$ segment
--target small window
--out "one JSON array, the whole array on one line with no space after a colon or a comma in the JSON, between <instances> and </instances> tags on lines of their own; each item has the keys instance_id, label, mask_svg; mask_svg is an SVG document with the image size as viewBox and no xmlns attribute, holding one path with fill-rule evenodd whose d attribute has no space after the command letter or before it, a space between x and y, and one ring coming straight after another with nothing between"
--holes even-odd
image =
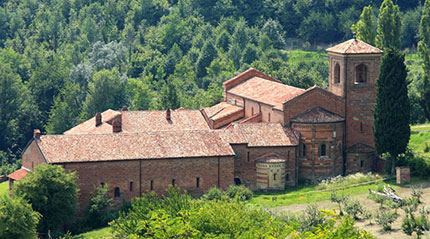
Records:
<instances>
[{"instance_id":1,"label":"small window","mask_svg":"<svg viewBox=\"0 0 430 239\"><path fill-rule=\"evenodd\" d=\"M250 152L248 150L247 155L247 162L250 162Z\"/></svg>"},{"instance_id":2,"label":"small window","mask_svg":"<svg viewBox=\"0 0 430 239\"><path fill-rule=\"evenodd\" d=\"M322 144L320 147L320 156L326 156L326 144Z\"/></svg>"},{"instance_id":3,"label":"small window","mask_svg":"<svg viewBox=\"0 0 430 239\"><path fill-rule=\"evenodd\" d=\"M277 173L273 174L273 180L276 181L276 178L277 174L275 174Z\"/></svg>"},{"instance_id":4,"label":"small window","mask_svg":"<svg viewBox=\"0 0 430 239\"><path fill-rule=\"evenodd\" d=\"M356 83L363 83L367 82L367 69L366 65L362 64L361 64L356 67Z\"/></svg>"},{"instance_id":5,"label":"small window","mask_svg":"<svg viewBox=\"0 0 430 239\"><path fill-rule=\"evenodd\" d=\"M364 166L364 160L361 160L360 163L360 168L363 168Z\"/></svg>"},{"instance_id":6,"label":"small window","mask_svg":"<svg viewBox=\"0 0 430 239\"><path fill-rule=\"evenodd\" d=\"M338 84L339 82L340 84L340 67L338 63L336 63L334 69L334 83Z\"/></svg>"},{"instance_id":7,"label":"small window","mask_svg":"<svg viewBox=\"0 0 430 239\"><path fill-rule=\"evenodd\" d=\"M307 145L303 144L302 149L302 156L305 157L306 157L306 146Z\"/></svg>"},{"instance_id":8,"label":"small window","mask_svg":"<svg viewBox=\"0 0 430 239\"><path fill-rule=\"evenodd\" d=\"M200 179L198 176L196 179L196 188L199 188L200 184Z\"/></svg>"},{"instance_id":9,"label":"small window","mask_svg":"<svg viewBox=\"0 0 430 239\"><path fill-rule=\"evenodd\" d=\"M150 191L153 191L154 185L154 181L152 180L150 180Z\"/></svg>"},{"instance_id":10,"label":"small window","mask_svg":"<svg viewBox=\"0 0 430 239\"><path fill-rule=\"evenodd\" d=\"M175 187L175 179L172 179L171 183L173 187L174 185Z\"/></svg>"},{"instance_id":11,"label":"small window","mask_svg":"<svg viewBox=\"0 0 430 239\"><path fill-rule=\"evenodd\" d=\"M254 109L255 108L251 107L251 115L254 115Z\"/></svg>"},{"instance_id":12,"label":"small window","mask_svg":"<svg viewBox=\"0 0 430 239\"><path fill-rule=\"evenodd\" d=\"M268 122L271 122L271 116L269 112L268 115Z\"/></svg>"},{"instance_id":13,"label":"small window","mask_svg":"<svg viewBox=\"0 0 430 239\"><path fill-rule=\"evenodd\" d=\"M130 181L129 185L129 189L131 193L133 190L133 181Z\"/></svg>"},{"instance_id":14,"label":"small window","mask_svg":"<svg viewBox=\"0 0 430 239\"><path fill-rule=\"evenodd\" d=\"M120 191L119 187L115 187L114 190L114 197L115 199L119 199L120 197Z\"/></svg>"},{"instance_id":15,"label":"small window","mask_svg":"<svg viewBox=\"0 0 430 239\"><path fill-rule=\"evenodd\" d=\"M364 123L360 122L360 132L363 132L363 124Z\"/></svg>"},{"instance_id":16,"label":"small window","mask_svg":"<svg viewBox=\"0 0 430 239\"><path fill-rule=\"evenodd\" d=\"M285 177L285 179L287 182L290 181L289 175L290 176L288 172Z\"/></svg>"},{"instance_id":17,"label":"small window","mask_svg":"<svg viewBox=\"0 0 430 239\"><path fill-rule=\"evenodd\" d=\"M34 169L34 162L31 162L31 169Z\"/></svg>"},{"instance_id":18,"label":"small window","mask_svg":"<svg viewBox=\"0 0 430 239\"><path fill-rule=\"evenodd\" d=\"M103 188L105 185L105 183L104 182L100 182L100 184Z\"/></svg>"},{"instance_id":19,"label":"small window","mask_svg":"<svg viewBox=\"0 0 430 239\"><path fill-rule=\"evenodd\" d=\"M234 178L235 185L241 185L241 180L240 179L236 177L237 178Z\"/></svg>"},{"instance_id":20,"label":"small window","mask_svg":"<svg viewBox=\"0 0 430 239\"><path fill-rule=\"evenodd\" d=\"M289 161L290 157L290 151L288 151L287 157L287 161Z\"/></svg>"}]
</instances>

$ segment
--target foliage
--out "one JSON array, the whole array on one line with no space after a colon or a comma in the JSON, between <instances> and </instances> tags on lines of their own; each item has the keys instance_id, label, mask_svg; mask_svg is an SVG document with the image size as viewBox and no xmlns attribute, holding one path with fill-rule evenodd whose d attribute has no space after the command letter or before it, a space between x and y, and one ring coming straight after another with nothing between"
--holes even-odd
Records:
<instances>
[{"instance_id":1,"label":"foliage","mask_svg":"<svg viewBox=\"0 0 430 239\"><path fill-rule=\"evenodd\" d=\"M221 200L221 199L223 195L223 191L220 189L216 187L211 187L203 196L203 198L206 200Z\"/></svg>"},{"instance_id":2,"label":"foliage","mask_svg":"<svg viewBox=\"0 0 430 239\"><path fill-rule=\"evenodd\" d=\"M40 164L24 178L14 184L13 195L18 197L22 197L30 202L33 209L41 214L42 218L38 226L38 232L47 232L48 230L55 231L59 230L61 226L68 222L72 219L75 212L78 191L76 173L66 173L64 169L61 166L48 164Z\"/></svg>"},{"instance_id":3,"label":"foliage","mask_svg":"<svg viewBox=\"0 0 430 239\"><path fill-rule=\"evenodd\" d=\"M378 225L381 225L384 231L388 231L391 230L391 225L398 217L399 216L396 211L381 209L380 209L376 212L375 216L375 220Z\"/></svg>"},{"instance_id":4,"label":"foliage","mask_svg":"<svg viewBox=\"0 0 430 239\"><path fill-rule=\"evenodd\" d=\"M359 219L359 215L363 216L364 214L364 210L360 202L361 201L356 200L348 199L350 200L346 200L345 203L344 209L346 213L348 213L351 217L355 219Z\"/></svg>"},{"instance_id":5,"label":"foliage","mask_svg":"<svg viewBox=\"0 0 430 239\"><path fill-rule=\"evenodd\" d=\"M371 5L363 8L363 12L360 16L360 20L355 24L351 26L351 30L356 33L356 37L361 40L371 45L375 45L375 40L376 34L374 22L373 17L373 13Z\"/></svg>"},{"instance_id":6,"label":"foliage","mask_svg":"<svg viewBox=\"0 0 430 239\"><path fill-rule=\"evenodd\" d=\"M420 104L423 110L428 121L430 121L430 1L426 0L423 7L421 19L419 29L419 36L420 40L418 44L418 50L419 54L423 61L422 65L424 73L423 78L423 86L420 90Z\"/></svg>"},{"instance_id":7,"label":"foliage","mask_svg":"<svg viewBox=\"0 0 430 239\"><path fill-rule=\"evenodd\" d=\"M380 7L379 11L377 32L376 39L376 46L383 50L390 48L396 49L400 49L401 45L400 39L401 27L401 23L399 9L398 5L393 4L392 0L384 0Z\"/></svg>"},{"instance_id":8,"label":"foliage","mask_svg":"<svg viewBox=\"0 0 430 239\"><path fill-rule=\"evenodd\" d=\"M267 211L257 207L253 207L238 200L194 200L186 194L180 194L179 190L171 188L168 194L159 199L153 193L147 194L140 198L134 199L131 209L112 222L111 227L115 238L122 238L126 237L135 238L286 238L290 237L299 238L373 238L371 235L354 227L354 221L348 217L342 218L329 211L320 211L315 208L309 209L306 227L310 229L303 232L300 229L301 225L293 221L282 221L278 218L270 215Z\"/></svg>"},{"instance_id":9,"label":"foliage","mask_svg":"<svg viewBox=\"0 0 430 239\"><path fill-rule=\"evenodd\" d=\"M382 178L380 175L369 172L368 174L358 173L352 174L345 176L338 175L338 176L326 179L321 181L316 187L317 190L327 190L339 188L344 188L348 186L351 186L355 184L359 184L366 183L374 181L381 180Z\"/></svg>"},{"instance_id":10,"label":"foliage","mask_svg":"<svg viewBox=\"0 0 430 239\"><path fill-rule=\"evenodd\" d=\"M108 222L112 220L109 216L109 210L108 210L111 205L112 199L109 194L109 187L106 183L104 186L95 187L93 195L90 199L90 202L88 206L86 217L87 225L93 228L98 228L102 226L106 226Z\"/></svg>"},{"instance_id":11,"label":"foliage","mask_svg":"<svg viewBox=\"0 0 430 239\"><path fill-rule=\"evenodd\" d=\"M228 196L233 199L236 198L240 201L245 201L250 200L253 196L253 192L249 189L246 187L242 185L234 186L236 185L230 185L227 189L225 193Z\"/></svg>"},{"instance_id":12,"label":"foliage","mask_svg":"<svg viewBox=\"0 0 430 239\"><path fill-rule=\"evenodd\" d=\"M383 54L380 72L377 81L377 88L376 105L374 111L374 130L375 144L378 154L389 153L393 157L392 164L391 173L394 174L394 170L398 155L405 152L409 141L410 135L409 117L410 113L410 105L407 92L407 85L406 78L407 70L404 61L404 55L396 50L389 49Z\"/></svg>"},{"instance_id":13,"label":"foliage","mask_svg":"<svg viewBox=\"0 0 430 239\"><path fill-rule=\"evenodd\" d=\"M40 214L36 212L32 209L30 204L22 198L18 197L11 198L5 195L0 195L0 238L14 238L18 239L37 238L37 233L36 228L38 223L40 219Z\"/></svg>"}]
</instances>

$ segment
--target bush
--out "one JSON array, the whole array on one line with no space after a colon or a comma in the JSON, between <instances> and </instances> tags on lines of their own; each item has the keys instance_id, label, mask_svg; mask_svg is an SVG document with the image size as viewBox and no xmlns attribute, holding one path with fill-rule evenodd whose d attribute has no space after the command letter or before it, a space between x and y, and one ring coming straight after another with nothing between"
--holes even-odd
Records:
<instances>
[{"instance_id":1,"label":"bush","mask_svg":"<svg viewBox=\"0 0 430 239\"><path fill-rule=\"evenodd\" d=\"M355 219L359 219L358 214L363 215L364 213L363 207L362 207L361 203L357 200L347 200L346 199L344 208L347 213Z\"/></svg>"},{"instance_id":2,"label":"bush","mask_svg":"<svg viewBox=\"0 0 430 239\"><path fill-rule=\"evenodd\" d=\"M224 194L222 190L216 187L211 187L203 196L203 198L207 200L221 200L221 199L223 195Z\"/></svg>"},{"instance_id":3,"label":"bush","mask_svg":"<svg viewBox=\"0 0 430 239\"><path fill-rule=\"evenodd\" d=\"M421 198L423 194L423 190L422 188L418 188L413 186L411 188L411 196L416 199L418 203L421 203Z\"/></svg>"},{"instance_id":4,"label":"bush","mask_svg":"<svg viewBox=\"0 0 430 239\"><path fill-rule=\"evenodd\" d=\"M342 217L343 213L342 208L342 204L344 204L348 199L349 201L349 196L345 196L344 194L340 195L338 195L333 191L330 198L331 200L331 202L337 203L339 208L339 213Z\"/></svg>"},{"instance_id":5,"label":"bush","mask_svg":"<svg viewBox=\"0 0 430 239\"><path fill-rule=\"evenodd\" d=\"M429 178L430 176L430 160L426 160L426 159L418 155L414 155L413 151L409 148L405 153L400 155L399 158L398 165L401 166L409 166L412 173L413 171L415 175L416 175L423 178Z\"/></svg>"},{"instance_id":6,"label":"bush","mask_svg":"<svg viewBox=\"0 0 430 239\"><path fill-rule=\"evenodd\" d=\"M225 193L226 193L226 195L233 199L233 198L237 198L241 201L243 201L250 200L253 196L253 192L249 189L242 185L236 186L232 185L228 187Z\"/></svg>"},{"instance_id":7,"label":"bush","mask_svg":"<svg viewBox=\"0 0 430 239\"><path fill-rule=\"evenodd\" d=\"M93 194L90 200L90 203L87 209L86 221L86 225L92 228L92 229L101 227L107 225L107 223L113 219L107 208L111 207L112 198L108 195L109 189L108 183L107 185L96 187Z\"/></svg>"},{"instance_id":8,"label":"bush","mask_svg":"<svg viewBox=\"0 0 430 239\"><path fill-rule=\"evenodd\" d=\"M396 211L387 210L379 209L376 214L375 216L375 220L378 225L382 225L384 231L392 230L391 229L391 225L398 217L399 216Z\"/></svg>"}]
</instances>

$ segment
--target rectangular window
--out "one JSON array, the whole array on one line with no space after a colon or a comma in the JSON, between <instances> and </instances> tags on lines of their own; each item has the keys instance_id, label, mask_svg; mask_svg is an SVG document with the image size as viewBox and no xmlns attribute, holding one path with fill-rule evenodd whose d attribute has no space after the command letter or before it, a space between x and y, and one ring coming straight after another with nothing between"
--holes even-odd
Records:
<instances>
[{"instance_id":1,"label":"rectangular window","mask_svg":"<svg viewBox=\"0 0 430 239\"><path fill-rule=\"evenodd\" d=\"M271 122L271 116L269 112L268 115L268 122Z\"/></svg>"},{"instance_id":2,"label":"rectangular window","mask_svg":"<svg viewBox=\"0 0 430 239\"><path fill-rule=\"evenodd\" d=\"M363 168L364 166L364 160L361 160L360 163L360 168Z\"/></svg>"},{"instance_id":3,"label":"rectangular window","mask_svg":"<svg viewBox=\"0 0 430 239\"><path fill-rule=\"evenodd\" d=\"M172 183L171 181L172 186L175 186L175 179L172 179Z\"/></svg>"},{"instance_id":4,"label":"rectangular window","mask_svg":"<svg viewBox=\"0 0 430 239\"><path fill-rule=\"evenodd\" d=\"M286 182L287 181L290 181L289 177L289 173L287 173L285 177Z\"/></svg>"},{"instance_id":5,"label":"rectangular window","mask_svg":"<svg viewBox=\"0 0 430 239\"><path fill-rule=\"evenodd\" d=\"M154 181L152 180L150 180L150 191L153 191L154 186L153 188L154 184Z\"/></svg>"},{"instance_id":6,"label":"rectangular window","mask_svg":"<svg viewBox=\"0 0 430 239\"><path fill-rule=\"evenodd\" d=\"M360 122L360 132L363 132L363 124L364 123Z\"/></svg>"},{"instance_id":7,"label":"rectangular window","mask_svg":"<svg viewBox=\"0 0 430 239\"><path fill-rule=\"evenodd\" d=\"M105 185L105 183L104 182L100 182L100 184L103 188Z\"/></svg>"},{"instance_id":8,"label":"rectangular window","mask_svg":"<svg viewBox=\"0 0 430 239\"><path fill-rule=\"evenodd\" d=\"M248 150L247 155L247 162L250 162L250 154Z\"/></svg>"},{"instance_id":9,"label":"rectangular window","mask_svg":"<svg viewBox=\"0 0 430 239\"><path fill-rule=\"evenodd\" d=\"M133 181L130 181L129 185L129 189L131 193L133 190Z\"/></svg>"},{"instance_id":10,"label":"rectangular window","mask_svg":"<svg viewBox=\"0 0 430 239\"><path fill-rule=\"evenodd\" d=\"M200 179L198 176L196 179L196 188L199 188L200 184Z\"/></svg>"}]
</instances>

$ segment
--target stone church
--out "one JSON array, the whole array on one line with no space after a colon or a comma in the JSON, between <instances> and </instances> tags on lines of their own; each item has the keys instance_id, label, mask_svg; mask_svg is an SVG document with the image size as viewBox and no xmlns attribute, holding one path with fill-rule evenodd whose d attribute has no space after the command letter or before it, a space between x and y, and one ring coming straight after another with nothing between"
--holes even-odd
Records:
<instances>
[{"instance_id":1,"label":"stone church","mask_svg":"<svg viewBox=\"0 0 430 239\"><path fill-rule=\"evenodd\" d=\"M22 168L8 176L11 184L23 177L37 165L43 163L57 164L69 171L76 171L79 179L81 205L86 205L95 186L108 184L113 198L117 200L128 200L150 191L162 193L172 184L198 196L214 186L224 189L233 184L242 184L253 190L279 190L296 186L299 180L317 180L340 175L375 170L378 164L374 146L372 110L376 102L376 80L378 76L382 51L357 39L352 39L328 49L329 71L329 90L316 86L306 89L289 86L255 69L250 69L223 83L224 89L224 101L211 107L198 110L183 109L160 111L146 111L108 110L69 130L60 135L42 135L38 129L22 155Z\"/></svg>"}]
</instances>

